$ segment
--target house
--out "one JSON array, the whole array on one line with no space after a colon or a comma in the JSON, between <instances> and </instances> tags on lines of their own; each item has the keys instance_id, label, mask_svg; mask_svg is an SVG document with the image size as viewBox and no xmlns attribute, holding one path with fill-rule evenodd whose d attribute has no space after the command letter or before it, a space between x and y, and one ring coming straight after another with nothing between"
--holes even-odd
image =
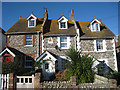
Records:
<instances>
[{"instance_id":1,"label":"house","mask_svg":"<svg viewBox=\"0 0 120 90\"><path fill-rule=\"evenodd\" d=\"M117 64L115 46L115 36L112 31L109 30L109 29L102 21L95 18L91 21L75 21L74 16L73 10L71 10L71 14L70 19L67 19L62 13L62 16L60 18L52 20L46 19L45 23L43 27L43 31L42 48L43 53L41 55L37 60L38 61L40 61L44 76L47 78L54 73L59 70L65 70L65 66L64 68L66 62L70 61L66 56L65 54L72 45L76 50L81 50L81 54L85 54L89 53L89 55L94 56L95 60L96 58L97 60L94 64L95 70L97 73L102 75L104 74L103 69L107 70L109 73L110 69L112 71L118 70L117 68ZM99 68L95 68L98 66L99 66ZM44 61L45 59L45 63ZM47 11L46 12L47 14Z\"/></svg>"},{"instance_id":2,"label":"house","mask_svg":"<svg viewBox=\"0 0 120 90\"><path fill-rule=\"evenodd\" d=\"M116 36L116 51L117 57L118 67L118 71L120 71L120 34Z\"/></svg>"},{"instance_id":3,"label":"house","mask_svg":"<svg viewBox=\"0 0 120 90\"><path fill-rule=\"evenodd\" d=\"M5 32L1 27L0 30L0 53L5 47L6 41L6 37Z\"/></svg>"},{"instance_id":4,"label":"house","mask_svg":"<svg viewBox=\"0 0 120 90\"><path fill-rule=\"evenodd\" d=\"M40 47L41 49L40 45L41 29L43 22L44 18L41 17L37 18L36 15L35 17L31 11L31 14L26 18L21 18L20 16L20 19L6 32L7 38L7 46L0 55L2 58L6 57L5 54L6 53L11 55L6 55L8 56L7 59L9 58L10 59L20 59L20 63L22 60L24 63L24 68L29 69L31 69L32 71L34 63L37 57L39 57L39 56L41 52ZM10 58L9 56L13 56L15 58ZM22 58L17 58L18 56ZM13 60L8 60L11 61L15 61ZM13 48L14 50L10 49ZM20 53L22 54L18 54L18 53ZM16 52L17 54L16 56Z\"/></svg>"},{"instance_id":5,"label":"house","mask_svg":"<svg viewBox=\"0 0 120 90\"><path fill-rule=\"evenodd\" d=\"M7 38L7 46L16 50L24 54L23 57L24 57L25 65L24 67L27 68L32 69L32 66L35 61L38 61L41 65L43 77L44 80L49 80L51 75L52 75L56 72L65 70L65 64L66 62L70 62L70 60L65 54L69 49L72 45L76 50L81 50L81 54L83 55L89 52L89 55L94 56L97 60L94 65L94 67L98 66L99 64L100 68L101 69L96 68L96 72L99 72L99 74L103 74L103 72L99 70L104 68L107 70L111 69L109 70L117 71L116 51L115 50L115 42L114 40L115 36L107 27L102 21L95 18L91 21L75 21L74 16L73 10L71 10L71 14L70 19L66 18L63 14L57 19L48 19L48 15L47 8L45 8L44 17L37 17L32 13L26 18L21 18L6 32ZM6 51L4 50L0 55L2 56L7 50ZM11 54L12 50L10 50L9 54ZM101 67L101 62L103 63Z\"/></svg>"}]
</instances>

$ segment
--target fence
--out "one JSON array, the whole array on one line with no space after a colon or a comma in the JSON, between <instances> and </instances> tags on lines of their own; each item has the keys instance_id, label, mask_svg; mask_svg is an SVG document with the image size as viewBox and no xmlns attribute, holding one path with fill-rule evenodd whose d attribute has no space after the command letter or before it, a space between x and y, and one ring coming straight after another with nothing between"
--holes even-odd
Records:
<instances>
[{"instance_id":1,"label":"fence","mask_svg":"<svg viewBox=\"0 0 120 90\"><path fill-rule=\"evenodd\" d=\"M0 74L0 89L8 88L9 86L9 74Z\"/></svg>"}]
</instances>

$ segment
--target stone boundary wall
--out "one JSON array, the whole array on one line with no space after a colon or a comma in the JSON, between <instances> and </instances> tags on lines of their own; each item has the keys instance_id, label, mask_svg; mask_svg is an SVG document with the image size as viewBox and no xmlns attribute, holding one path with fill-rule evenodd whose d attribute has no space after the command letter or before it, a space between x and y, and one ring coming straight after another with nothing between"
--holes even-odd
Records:
<instances>
[{"instance_id":1,"label":"stone boundary wall","mask_svg":"<svg viewBox=\"0 0 120 90\"><path fill-rule=\"evenodd\" d=\"M114 79L108 79L104 77L97 75L95 75L96 81L97 82L91 83L86 83L77 85L76 82L77 80L75 76L72 76L70 79L70 81L47 81L41 82L41 73L35 73L34 80L34 88L37 88L35 89L40 88L117 88L117 81ZM14 86L15 83L14 82L14 75L15 74L11 73L9 75L9 88L14 88L15 84Z\"/></svg>"}]
</instances>

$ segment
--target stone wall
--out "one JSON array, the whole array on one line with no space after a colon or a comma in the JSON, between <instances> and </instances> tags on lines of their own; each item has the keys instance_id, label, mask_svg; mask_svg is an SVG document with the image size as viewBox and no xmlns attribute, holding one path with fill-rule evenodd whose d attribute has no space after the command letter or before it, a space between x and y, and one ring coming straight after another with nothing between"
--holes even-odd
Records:
<instances>
[{"instance_id":1,"label":"stone wall","mask_svg":"<svg viewBox=\"0 0 120 90\"><path fill-rule=\"evenodd\" d=\"M8 46L12 47L20 51L21 52L26 54L29 55L29 54L33 56L33 57L35 60L38 56L38 35L37 34L33 34L33 46L25 46L25 35L10 35L9 40L8 38L9 42Z\"/></svg>"},{"instance_id":2,"label":"stone wall","mask_svg":"<svg viewBox=\"0 0 120 90\"><path fill-rule=\"evenodd\" d=\"M43 45L44 50L48 50L53 53L59 56L65 56L65 52L69 51L67 50L69 49L59 49L61 48L56 49L55 47L58 43L58 37L52 37L53 41L53 43L49 44L48 41L50 37L44 37L44 47ZM71 46L75 47L75 37L70 37L70 48Z\"/></svg>"},{"instance_id":3,"label":"stone wall","mask_svg":"<svg viewBox=\"0 0 120 90\"><path fill-rule=\"evenodd\" d=\"M113 40L111 39L107 39L105 40L106 44L106 51L104 52L96 52L95 49L94 40L90 39L92 40L81 40L81 46L82 54L87 53L89 50L90 53L89 54L93 56L97 59L106 59L107 61L108 66L113 70L115 70L115 62L116 62L114 58L113 42Z\"/></svg>"}]
</instances>

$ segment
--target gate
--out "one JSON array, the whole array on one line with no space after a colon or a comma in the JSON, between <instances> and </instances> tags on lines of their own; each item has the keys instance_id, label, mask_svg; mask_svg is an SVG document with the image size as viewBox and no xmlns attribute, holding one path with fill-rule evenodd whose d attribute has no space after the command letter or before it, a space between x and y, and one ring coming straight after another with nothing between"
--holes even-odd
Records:
<instances>
[{"instance_id":1,"label":"gate","mask_svg":"<svg viewBox=\"0 0 120 90\"><path fill-rule=\"evenodd\" d=\"M34 88L34 75L30 76L17 76L17 83L16 81L17 88Z\"/></svg>"},{"instance_id":2,"label":"gate","mask_svg":"<svg viewBox=\"0 0 120 90\"><path fill-rule=\"evenodd\" d=\"M0 89L8 88L9 82L9 74L0 74Z\"/></svg>"}]
</instances>

